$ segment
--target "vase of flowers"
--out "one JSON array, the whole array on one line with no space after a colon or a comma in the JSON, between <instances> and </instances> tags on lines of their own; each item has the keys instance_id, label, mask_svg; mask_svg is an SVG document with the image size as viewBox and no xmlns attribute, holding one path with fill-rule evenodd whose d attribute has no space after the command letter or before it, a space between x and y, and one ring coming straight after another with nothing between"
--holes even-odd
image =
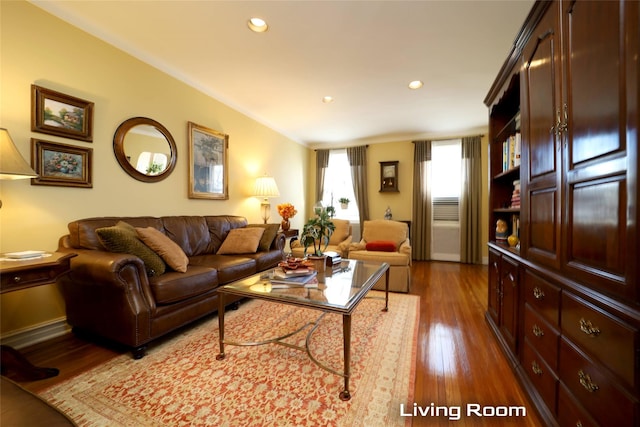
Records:
<instances>
[{"instance_id":1,"label":"vase of flowers","mask_svg":"<svg viewBox=\"0 0 640 427\"><path fill-rule=\"evenodd\" d=\"M294 206L290 203L286 203L277 205L277 209L279 214L282 218L281 227L283 231L287 231L290 227L290 223L289 219L296 215L297 211Z\"/></svg>"}]
</instances>

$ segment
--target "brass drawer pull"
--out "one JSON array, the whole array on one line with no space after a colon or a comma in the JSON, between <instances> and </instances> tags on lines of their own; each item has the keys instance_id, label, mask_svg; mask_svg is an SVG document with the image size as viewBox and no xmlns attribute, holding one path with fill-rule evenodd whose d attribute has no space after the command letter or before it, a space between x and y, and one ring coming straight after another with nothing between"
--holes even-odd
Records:
<instances>
[{"instance_id":1,"label":"brass drawer pull","mask_svg":"<svg viewBox=\"0 0 640 427\"><path fill-rule=\"evenodd\" d=\"M543 372L539 365L538 365L536 361L533 361L532 364L532 370L534 374L538 375L542 375Z\"/></svg>"},{"instance_id":2,"label":"brass drawer pull","mask_svg":"<svg viewBox=\"0 0 640 427\"><path fill-rule=\"evenodd\" d=\"M598 336L601 332L599 328L595 326L593 326L591 322L586 320L582 317L579 322L580 330L584 333L594 338Z\"/></svg>"},{"instance_id":3,"label":"brass drawer pull","mask_svg":"<svg viewBox=\"0 0 640 427\"><path fill-rule=\"evenodd\" d=\"M532 331L535 336L539 338L543 336L544 335L544 331L536 324L534 324L533 328L532 326Z\"/></svg>"},{"instance_id":4,"label":"brass drawer pull","mask_svg":"<svg viewBox=\"0 0 640 427\"><path fill-rule=\"evenodd\" d=\"M600 388L597 384L593 383L589 375L584 373L581 369L578 373L579 381L582 386L589 392L591 393L596 391Z\"/></svg>"},{"instance_id":5,"label":"brass drawer pull","mask_svg":"<svg viewBox=\"0 0 640 427\"><path fill-rule=\"evenodd\" d=\"M536 299L543 299L545 295L543 291L539 287L535 287L533 290L533 294Z\"/></svg>"},{"instance_id":6,"label":"brass drawer pull","mask_svg":"<svg viewBox=\"0 0 640 427\"><path fill-rule=\"evenodd\" d=\"M581 421L579 421L576 423L576 427L583 427L583 425Z\"/></svg>"},{"instance_id":7,"label":"brass drawer pull","mask_svg":"<svg viewBox=\"0 0 640 427\"><path fill-rule=\"evenodd\" d=\"M15 284L16 283L20 283L22 279L21 280L21 276L14 276L13 280Z\"/></svg>"}]
</instances>

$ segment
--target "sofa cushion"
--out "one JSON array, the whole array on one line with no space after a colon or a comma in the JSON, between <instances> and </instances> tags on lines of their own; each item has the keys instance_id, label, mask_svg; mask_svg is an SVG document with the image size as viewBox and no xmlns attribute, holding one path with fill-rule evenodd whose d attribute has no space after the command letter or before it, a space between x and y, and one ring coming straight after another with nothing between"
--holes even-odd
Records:
<instances>
[{"instance_id":1,"label":"sofa cushion","mask_svg":"<svg viewBox=\"0 0 640 427\"><path fill-rule=\"evenodd\" d=\"M332 219L332 221L335 225L335 229L330 238L329 245L338 245L346 239L350 235L349 231L350 227L350 220Z\"/></svg>"},{"instance_id":2,"label":"sofa cushion","mask_svg":"<svg viewBox=\"0 0 640 427\"><path fill-rule=\"evenodd\" d=\"M245 228L231 229L217 252L218 255L227 254L256 253L261 238L265 231L264 228L245 227Z\"/></svg>"},{"instance_id":3,"label":"sofa cushion","mask_svg":"<svg viewBox=\"0 0 640 427\"><path fill-rule=\"evenodd\" d=\"M152 227L148 227L144 228L135 228L138 236L147 246L153 250L174 270L182 273L187 272L188 258L181 247L160 231Z\"/></svg>"},{"instance_id":4,"label":"sofa cushion","mask_svg":"<svg viewBox=\"0 0 640 427\"><path fill-rule=\"evenodd\" d=\"M190 258L190 267L194 265L200 266L204 266L217 269L218 275L218 280L219 284L224 284L247 277L258 272L257 267L257 261L251 258L242 256L218 255L202 255Z\"/></svg>"},{"instance_id":5,"label":"sofa cushion","mask_svg":"<svg viewBox=\"0 0 640 427\"><path fill-rule=\"evenodd\" d=\"M111 252L131 254L140 258L144 263L148 276L154 276L163 274L166 269L166 265L162 258L140 240L134 227L120 220L115 226L96 229L96 233L100 241L107 250Z\"/></svg>"},{"instance_id":6,"label":"sofa cushion","mask_svg":"<svg viewBox=\"0 0 640 427\"><path fill-rule=\"evenodd\" d=\"M392 241L374 241L366 243L366 251L374 251L393 252L397 251L397 245Z\"/></svg>"},{"instance_id":7,"label":"sofa cushion","mask_svg":"<svg viewBox=\"0 0 640 427\"><path fill-rule=\"evenodd\" d=\"M246 227L257 227L264 228L264 233L261 238L258 247L258 251L263 252L269 251L274 240L280 227L280 224L250 224Z\"/></svg>"},{"instance_id":8,"label":"sofa cushion","mask_svg":"<svg viewBox=\"0 0 640 427\"><path fill-rule=\"evenodd\" d=\"M203 266L189 266L185 273L172 272L168 272L159 277L154 277L150 278L149 283L157 305L163 305L175 303L204 293L210 291L218 286L218 271L212 268Z\"/></svg>"}]
</instances>

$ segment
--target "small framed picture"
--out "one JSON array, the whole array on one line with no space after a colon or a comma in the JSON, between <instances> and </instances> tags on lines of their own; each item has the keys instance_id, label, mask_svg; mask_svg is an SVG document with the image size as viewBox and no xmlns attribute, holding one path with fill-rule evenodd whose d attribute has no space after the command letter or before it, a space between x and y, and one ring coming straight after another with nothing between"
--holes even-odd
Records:
<instances>
[{"instance_id":1,"label":"small framed picture","mask_svg":"<svg viewBox=\"0 0 640 427\"><path fill-rule=\"evenodd\" d=\"M398 167L399 161L387 161L385 162L380 162L380 192L399 192L398 185Z\"/></svg>"},{"instance_id":2,"label":"small framed picture","mask_svg":"<svg viewBox=\"0 0 640 427\"><path fill-rule=\"evenodd\" d=\"M188 126L189 170L189 182L188 197L196 199L214 199L225 200L229 198L228 191L228 135L219 132L196 124L189 121Z\"/></svg>"},{"instance_id":3,"label":"small framed picture","mask_svg":"<svg viewBox=\"0 0 640 427\"><path fill-rule=\"evenodd\" d=\"M32 102L31 131L70 138L92 143L93 113L94 103L35 85L32 85Z\"/></svg>"},{"instance_id":4,"label":"small framed picture","mask_svg":"<svg viewBox=\"0 0 640 427\"><path fill-rule=\"evenodd\" d=\"M31 180L31 185L42 185L72 187L92 188L92 149L88 148L56 143L35 139L31 139L31 165L39 176Z\"/></svg>"}]
</instances>

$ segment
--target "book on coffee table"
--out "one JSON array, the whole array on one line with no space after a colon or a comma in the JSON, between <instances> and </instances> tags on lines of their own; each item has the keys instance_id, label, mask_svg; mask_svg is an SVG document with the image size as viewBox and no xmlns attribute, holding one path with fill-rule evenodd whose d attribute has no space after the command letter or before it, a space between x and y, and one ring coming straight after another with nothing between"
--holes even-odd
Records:
<instances>
[{"instance_id":1,"label":"book on coffee table","mask_svg":"<svg viewBox=\"0 0 640 427\"><path fill-rule=\"evenodd\" d=\"M316 277L318 271L312 270L308 270L305 272L297 272L297 269L295 274L291 274L280 269L275 269L273 276L269 281L274 284L298 285L302 286L308 283Z\"/></svg>"}]
</instances>

